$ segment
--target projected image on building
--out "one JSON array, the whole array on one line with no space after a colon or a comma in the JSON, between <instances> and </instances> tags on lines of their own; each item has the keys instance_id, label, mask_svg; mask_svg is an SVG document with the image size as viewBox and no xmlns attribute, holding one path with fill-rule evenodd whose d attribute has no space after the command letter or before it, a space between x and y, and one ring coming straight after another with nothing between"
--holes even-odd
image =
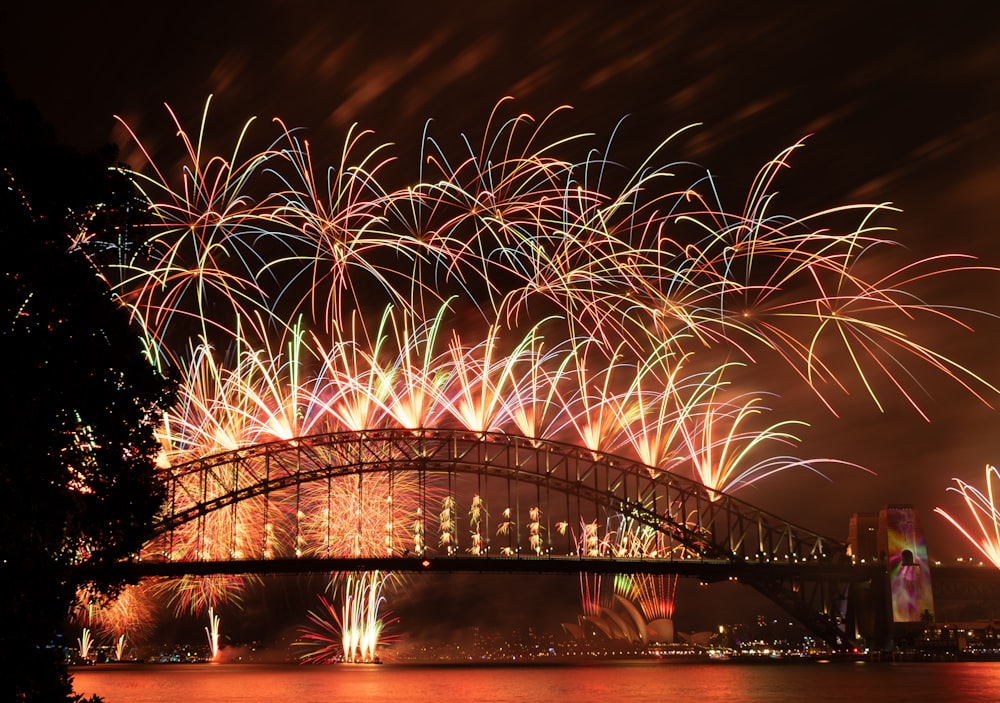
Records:
<instances>
[{"instance_id":1,"label":"projected image on building","mask_svg":"<svg viewBox=\"0 0 1000 703\"><path fill-rule=\"evenodd\" d=\"M910 506L900 507L888 506L881 511L880 530L885 537L879 541L886 546L886 555L891 587L893 622L919 622L925 613L933 613L933 600L927 551L923 533L915 510Z\"/></svg>"}]
</instances>

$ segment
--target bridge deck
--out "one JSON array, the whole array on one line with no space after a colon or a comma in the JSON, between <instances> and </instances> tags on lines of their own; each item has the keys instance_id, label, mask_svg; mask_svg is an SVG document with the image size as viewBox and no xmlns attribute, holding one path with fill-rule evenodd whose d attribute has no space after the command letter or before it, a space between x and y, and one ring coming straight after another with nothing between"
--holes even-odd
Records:
<instances>
[{"instance_id":1,"label":"bridge deck","mask_svg":"<svg viewBox=\"0 0 1000 703\"><path fill-rule=\"evenodd\" d=\"M165 577L187 575L317 573L373 571L405 572L550 573L651 574L675 574L699 578L706 581L749 578L766 574L770 578L836 578L848 581L862 581L884 573L884 567L877 565L857 565L847 562L805 561L794 563L743 563L727 560L705 559L666 559L520 555L516 556L415 556L339 558L310 557L278 559L199 561L194 562L142 561L120 565L122 571L132 577Z\"/></svg>"}]
</instances>

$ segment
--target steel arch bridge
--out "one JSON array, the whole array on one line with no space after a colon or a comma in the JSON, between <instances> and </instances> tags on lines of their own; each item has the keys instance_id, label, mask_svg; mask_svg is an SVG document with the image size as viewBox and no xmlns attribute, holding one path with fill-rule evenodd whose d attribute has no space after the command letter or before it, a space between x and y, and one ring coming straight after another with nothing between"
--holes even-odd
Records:
<instances>
[{"instance_id":1,"label":"steel arch bridge","mask_svg":"<svg viewBox=\"0 0 1000 703\"><path fill-rule=\"evenodd\" d=\"M197 459L167 471L168 501L156 524L156 533L132 568L136 576L219 573L390 570L678 573L709 580L738 579L766 595L831 644L841 646L855 642L852 590L881 576L849 562L844 545L689 479L627 459L567 444L500 433L445 429L379 429L324 434L261 444Z\"/></svg>"}]
</instances>

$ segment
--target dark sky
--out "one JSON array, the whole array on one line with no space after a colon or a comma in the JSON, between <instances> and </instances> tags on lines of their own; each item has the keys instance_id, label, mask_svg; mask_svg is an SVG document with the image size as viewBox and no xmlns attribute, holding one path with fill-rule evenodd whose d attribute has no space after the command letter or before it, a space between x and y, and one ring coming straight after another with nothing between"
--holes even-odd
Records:
<instances>
[{"instance_id":1,"label":"dark sky","mask_svg":"<svg viewBox=\"0 0 1000 703\"><path fill-rule=\"evenodd\" d=\"M516 109L541 117L562 104L574 109L559 116L550 135L592 131L605 140L624 116L613 154L633 167L672 131L701 122L668 149L669 158L694 160L714 173L724 202L739 208L757 168L784 148L808 136L779 185L781 207L794 216L849 202L892 202L904 211L890 220L897 238L920 255L954 251L976 254L988 265L1000 266L1000 12L985 3L920 4L853 2L676 3L502 2L340 3L271 1L233 3L69 3L58 11L49 3L6 3L0 21L0 60L18 96L34 101L62 140L83 149L118 140L127 159L135 156L112 116L120 114L156 153L174 140L164 102L194 131L208 95L212 94L208 136L226 148L247 118L257 116L266 135L272 116L306 130L316 153L336 155L351 124L375 131L377 140L396 143L400 161L416 172L419 138L428 118L434 134L452 140L461 132L481 136L492 107L504 96L514 96ZM799 391L790 391L784 404L812 423L799 455L834 456L866 465L877 477L846 469L831 472L832 483L786 472L740 496L831 536L845 537L849 515L891 503L912 503L921 513L933 556L954 557L961 544L932 509L939 504L960 512L956 497L945 492L953 475L981 484L984 464L1000 461L1000 417L964 392L927 374L929 424L901 403L890 403L882 414L863 399L839 399L836 419ZM938 341L944 349L997 383L1000 378L994 363L1000 324L982 316L974 334L954 334ZM1000 312L1000 276L976 278L940 292L941 298Z\"/></svg>"}]
</instances>

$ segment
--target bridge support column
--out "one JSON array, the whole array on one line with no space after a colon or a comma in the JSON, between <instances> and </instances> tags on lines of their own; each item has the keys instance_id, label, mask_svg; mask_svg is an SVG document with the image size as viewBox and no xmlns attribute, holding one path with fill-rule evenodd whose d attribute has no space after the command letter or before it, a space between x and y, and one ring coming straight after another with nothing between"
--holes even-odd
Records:
<instances>
[{"instance_id":1,"label":"bridge support column","mask_svg":"<svg viewBox=\"0 0 1000 703\"><path fill-rule=\"evenodd\" d=\"M850 584L846 616L846 631L855 641L866 644L870 650L889 651L892 647L890 591L888 576L883 569L864 581L855 581Z\"/></svg>"}]
</instances>

